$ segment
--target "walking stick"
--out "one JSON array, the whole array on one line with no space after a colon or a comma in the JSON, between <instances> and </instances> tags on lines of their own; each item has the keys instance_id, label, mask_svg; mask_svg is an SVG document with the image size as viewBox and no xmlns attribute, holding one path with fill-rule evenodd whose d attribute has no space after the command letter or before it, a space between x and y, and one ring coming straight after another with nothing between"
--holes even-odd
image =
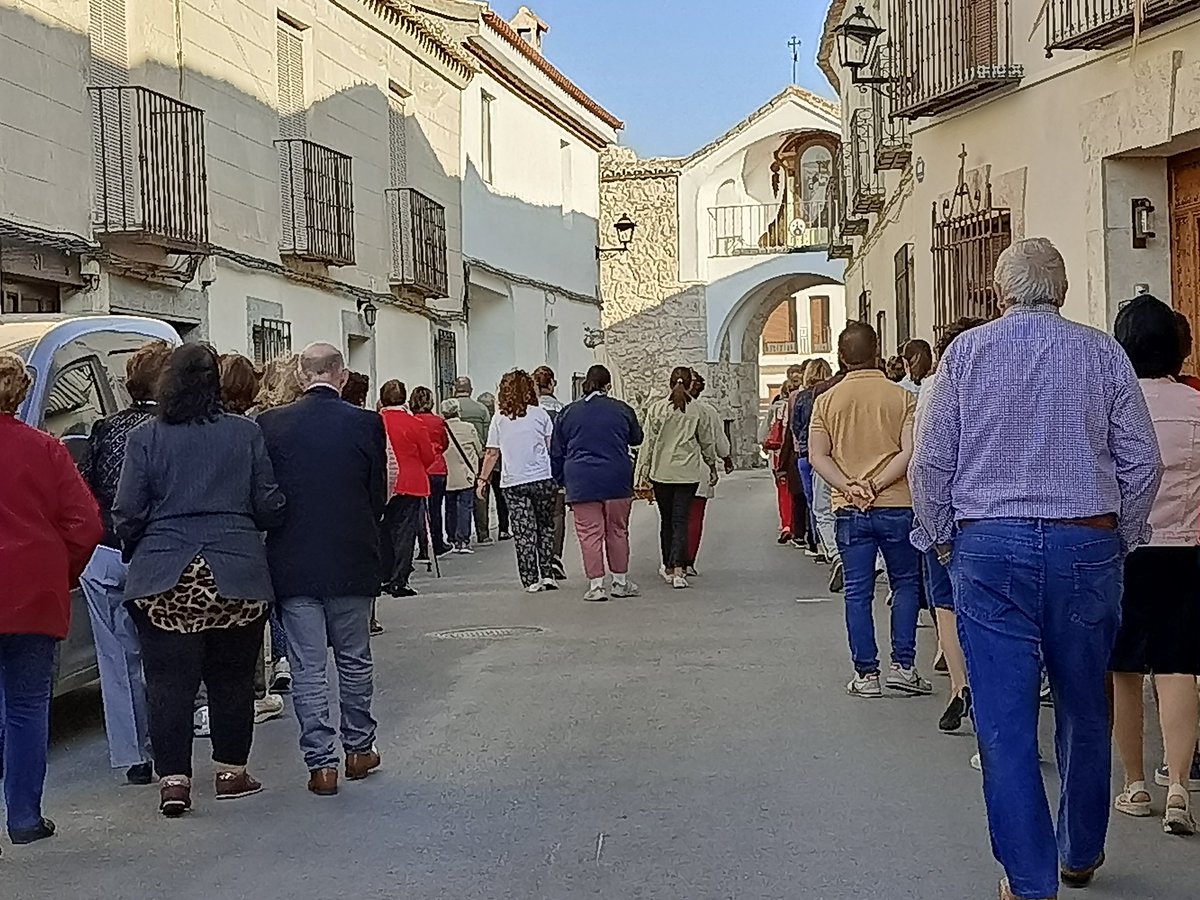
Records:
<instances>
[{"instance_id":1,"label":"walking stick","mask_svg":"<svg viewBox=\"0 0 1200 900\"><path fill-rule=\"evenodd\" d=\"M426 505L424 519L425 531L429 548L430 561L427 565L427 571L433 570L436 577L440 579L440 565L435 545L434 547L431 525L431 517L429 513L428 507Z\"/></svg>"}]
</instances>

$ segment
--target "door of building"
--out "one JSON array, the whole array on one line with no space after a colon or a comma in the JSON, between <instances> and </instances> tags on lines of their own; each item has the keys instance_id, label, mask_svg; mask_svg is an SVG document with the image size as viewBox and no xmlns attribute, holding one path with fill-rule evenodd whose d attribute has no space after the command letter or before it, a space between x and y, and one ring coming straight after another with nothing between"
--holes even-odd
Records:
<instances>
[{"instance_id":1,"label":"door of building","mask_svg":"<svg viewBox=\"0 0 1200 900\"><path fill-rule=\"evenodd\" d=\"M1172 295L1174 307L1185 314L1191 323L1194 340L1200 339L1200 151L1172 158L1169 163L1171 188L1170 194L1172 278ZM1196 368L1193 362L1188 370Z\"/></svg>"}]
</instances>

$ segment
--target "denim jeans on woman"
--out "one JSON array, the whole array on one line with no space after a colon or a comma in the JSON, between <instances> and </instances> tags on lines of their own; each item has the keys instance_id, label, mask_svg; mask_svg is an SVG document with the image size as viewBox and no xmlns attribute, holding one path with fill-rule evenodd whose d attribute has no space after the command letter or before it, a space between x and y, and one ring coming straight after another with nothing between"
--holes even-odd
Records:
<instances>
[{"instance_id":1,"label":"denim jeans on woman","mask_svg":"<svg viewBox=\"0 0 1200 900\"><path fill-rule=\"evenodd\" d=\"M48 760L50 706L53 681L56 640L48 636L27 634L0 635L0 742L4 763L3 778L7 826L10 833L36 828L42 819L41 805Z\"/></svg>"},{"instance_id":2,"label":"denim jeans on woman","mask_svg":"<svg viewBox=\"0 0 1200 900\"><path fill-rule=\"evenodd\" d=\"M993 850L1018 897L1040 898L1058 895L1059 865L1079 871L1095 865L1104 850L1110 807L1111 756L1106 671L1119 623L1123 576L1122 547L1117 532L1043 520L986 520L966 526L955 544L951 567L959 631L971 684ZM1039 764L1037 739L1040 669L1044 659L1055 705L1057 758L1061 784L1057 829L1052 818Z\"/></svg>"},{"instance_id":3,"label":"denim jeans on woman","mask_svg":"<svg viewBox=\"0 0 1200 900\"><path fill-rule=\"evenodd\" d=\"M876 508L863 512L853 508L838 510L836 521L837 544L844 567L847 630L854 667L859 675L878 674L880 667L873 614L876 558L881 552L893 595L891 614L891 662L905 668L915 665L919 591L919 555L908 539L914 523L911 508Z\"/></svg>"}]
</instances>

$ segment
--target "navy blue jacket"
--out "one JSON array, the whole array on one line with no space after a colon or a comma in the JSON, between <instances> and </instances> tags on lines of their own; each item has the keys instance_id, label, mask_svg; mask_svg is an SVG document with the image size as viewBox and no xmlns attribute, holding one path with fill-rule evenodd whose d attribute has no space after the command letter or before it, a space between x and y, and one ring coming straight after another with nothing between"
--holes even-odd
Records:
<instances>
[{"instance_id":1,"label":"navy blue jacket","mask_svg":"<svg viewBox=\"0 0 1200 900\"><path fill-rule=\"evenodd\" d=\"M343 401L334 390L315 388L291 405L263 412L258 418L275 475L288 501L283 526L268 534L267 553L276 597L376 597L380 580L378 525L387 499L386 442L382 417Z\"/></svg>"},{"instance_id":2,"label":"navy blue jacket","mask_svg":"<svg viewBox=\"0 0 1200 900\"><path fill-rule=\"evenodd\" d=\"M632 408L625 403L602 394L594 394L588 399L578 400L564 407L555 420L550 451L553 477L566 488L567 503L592 502L631 498L633 494L633 465L630 455L630 447L639 446L643 440L643 431Z\"/></svg>"},{"instance_id":3,"label":"navy blue jacket","mask_svg":"<svg viewBox=\"0 0 1200 900\"><path fill-rule=\"evenodd\" d=\"M809 427L811 422L815 401L814 390L810 388L802 392L797 399L793 410L792 427L797 453L802 458L807 458L809 454Z\"/></svg>"}]
</instances>

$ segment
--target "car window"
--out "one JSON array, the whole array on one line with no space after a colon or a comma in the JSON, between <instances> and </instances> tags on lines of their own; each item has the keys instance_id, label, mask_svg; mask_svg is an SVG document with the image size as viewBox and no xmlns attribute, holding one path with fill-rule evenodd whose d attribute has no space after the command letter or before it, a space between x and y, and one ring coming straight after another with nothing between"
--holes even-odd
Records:
<instances>
[{"instance_id":1,"label":"car window","mask_svg":"<svg viewBox=\"0 0 1200 900\"><path fill-rule=\"evenodd\" d=\"M56 375L44 401L42 428L59 439L85 438L89 435L93 424L105 415L103 396L98 382L96 368L91 360L85 360L61 371Z\"/></svg>"}]
</instances>

